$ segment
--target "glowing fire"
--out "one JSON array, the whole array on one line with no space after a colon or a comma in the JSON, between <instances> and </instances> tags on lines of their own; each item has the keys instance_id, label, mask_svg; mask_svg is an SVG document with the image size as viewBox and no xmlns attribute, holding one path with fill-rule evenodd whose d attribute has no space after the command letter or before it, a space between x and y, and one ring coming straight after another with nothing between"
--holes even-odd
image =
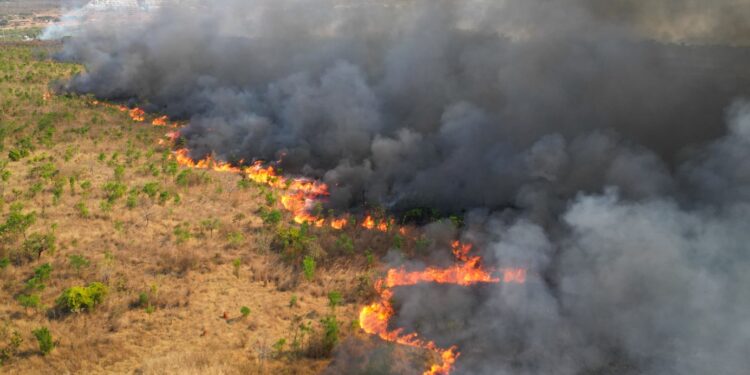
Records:
<instances>
[{"instance_id":1,"label":"glowing fire","mask_svg":"<svg viewBox=\"0 0 750 375\"><path fill-rule=\"evenodd\" d=\"M169 118L166 116L162 116L157 118L156 118L152 121L152 125L155 126L167 126L169 122Z\"/></svg>"},{"instance_id":2,"label":"glowing fire","mask_svg":"<svg viewBox=\"0 0 750 375\"><path fill-rule=\"evenodd\" d=\"M140 122L146 121L145 120L145 112L141 109L137 107L129 111L129 115L133 121Z\"/></svg>"},{"instance_id":3,"label":"glowing fire","mask_svg":"<svg viewBox=\"0 0 750 375\"><path fill-rule=\"evenodd\" d=\"M480 256L468 256L472 246L455 241L452 246L453 252L459 263L446 268L429 267L422 271L407 271L403 268L389 269L384 280L379 280L376 285L380 298L377 302L363 308L360 313L359 325L366 333L377 336L384 340L410 346L423 348L438 353L441 359L441 363L432 365L429 370L425 371L424 375L444 375L450 373L456 360L460 354L455 346L445 349L437 347L434 342L421 339L416 333L404 334L402 328L389 330L389 322L395 313L390 301L393 295L392 288L402 286L415 285L421 283L455 284L464 286L468 286L481 283L497 283L501 281L500 277L493 276L494 271L483 268ZM526 269L507 268L500 270L502 281L510 283L524 283L526 278Z\"/></svg>"},{"instance_id":4,"label":"glowing fire","mask_svg":"<svg viewBox=\"0 0 750 375\"><path fill-rule=\"evenodd\" d=\"M420 338L417 333L405 334L403 328L389 329L389 323L395 312L391 302L393 295L393 288L424 283L450 284L469 286L482 283L526 283L526 270L521 268L505 268L497 270L483 268L481 257L469 255L473 246L455 241L452 245L452 251L458 262L451 266L443 268L429 267L421 271L408 271L404 268L389 269L384 279L378 281L375 286L379 296L378 301L361 309L359 319L360 327L368 334L375 335L387 341L428 350L438 354L440 358L440 363L433 364L423 375L444 375L449 374L460 354L457 347L441 348L431 341ZM210 155L198 161L190 157L188 149L184 148L173 151L173 157L180 166L241 174L250 180L282 191L281 204L292 215L295 222L322 227L328 224L331 228L341 230L350 223L348 216L328 219L317 217L311 213L314 206L329 194L327 185L321 182L304 178L289 178L279 175L274 167L258 161L247 167L239 167L227 162L219 161ZM395 227L395 221L391 219L376 219L367 214L360 225L363 229L387 232ZM139 108L130 109L126 107L93 101L93 105L102 105L114 107L123 112L127 112L133 121L145 122L145 112ZM170 124L168 116L160 116L151 122L153 126L166 126ZM165 137L174 145L180 134L178 130L167 133ZM404 236L407 232L405 226L397 229ZM176 123L172 127L179 128ZM160 144L166 143L163 139Z\"/></svg>"}]
</instances>

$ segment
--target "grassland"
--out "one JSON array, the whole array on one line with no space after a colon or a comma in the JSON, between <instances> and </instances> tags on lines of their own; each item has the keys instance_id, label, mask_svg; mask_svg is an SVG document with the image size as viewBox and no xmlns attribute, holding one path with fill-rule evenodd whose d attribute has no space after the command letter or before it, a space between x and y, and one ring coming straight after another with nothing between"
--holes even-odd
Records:
<instances>
[{"instance_id":1,"label":"grassland","mask_svg":"<svg viewBox=\"0 0 750 375\"><path fill-rule=\"evenodd\" d=\"M183 168L173 162L170 147L157 144L168 130L132 120L116 107L97 104L90 98L71 95L46 95L49 83L81 72L82 66L51 61L48 56L58 46L38 42L0 43L0 300L0 373L58 373L303 374L323 371L339 341L359 335L356 321L360 307L371 299L378 268L378 256L395 246L407 253L419 251L419 240L407 240L395 234L361 232L353 227L342 232L296 225L279 207L277 192L233 174Z\"/></svg>"}]
</instances>

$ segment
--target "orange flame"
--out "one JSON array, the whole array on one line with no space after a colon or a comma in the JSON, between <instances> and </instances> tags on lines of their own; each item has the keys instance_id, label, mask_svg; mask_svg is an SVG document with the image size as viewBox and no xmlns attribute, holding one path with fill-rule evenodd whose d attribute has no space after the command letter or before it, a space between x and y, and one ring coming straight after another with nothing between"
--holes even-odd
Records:
<instances>
[{"instance_id":1,"label":"orange flame","mask_svg":"<svg viewBox=\"0 0 750 375\"><path fill-rule=\"evenodd\" d=\"M152 125L155 126L167 126L169 121L169 119L167 115L156 118L152 121Z\"/></svg>"},{"instance_id":2,"label":"orange flame","mask_svg":"<svg viewBox=\"0 0 750 375\"><path fill-rule=\"evenodd\" d=\"M359 325L366 333L377 336L384 340L410 346L423 348L438 353L442 363L434 364L422 374L427 375L444 375L449 374L460 354L455 346L445 349L438 348L433 342L421 339L416 333L404 334L402 328L389 330L389 322L395 313L390 301L393 295L392 287L412 285L427 282L468 286L480 283L496 283L501 282L499 278L492 276L493 271L482 268L480 256L468 256L472 246L455 241L452 245L453 252L459 263L446 268L429 267L422 271L413 271L409 272L402 268L388 270L386 278L377 282L376 287L380 297L379 301L363 308L360 313ZM501 270L504 282L513 283L525 283L526 269L507 268Z\"/></svg>"},{"instance_id":3,"label":"orange flame","mask_svg":"<svg viewBox=\"0 0 750 375\"><path fill-rule=\"evenodd\" d=\"M141 109L137 107L129 111L129 115L133 121L140 122L146 121L145 120L145 112Z\"/></svg>"},{"instance_id":4,"label":"orange flame","mask_svg":"<svg viewBox=\"0 0 750 375\"><path fill-rule=\"evenodd\" d=\"M428 350L438 354L441 362L432 365L422 375L446 375L450 373L460 354L456 345L446 349L437 346L434 342L422 339L415 333L404 334L404 328L389 329L389 321L395 314L391 301L393 294L392 288L425 283L453 284L467 286L483 283L526 283L526 270L521 268L505 268L500 270L502 278L493 276L493 270L483 268L480 256L469 256L472 246L455 241L452 245L452 251L459 263L446 268L428 267L421 271L407 271L404 267L388 270L385 278L376 282L376 289L380 297L378 301L361 309L359 319L360 327L368 334L375 335L387 341ZM208 169L223 172L242 173L250 180L284 191L281 201L282 206L292 214L295 222L312 224L319 227L324 226L326 219L316 217L310 213L310 208L323 197L328 195L328 186L320 182L303 178L287 178L280 176L272 166L265 166L259 161L246 168L237 167L227 162L217 161L211 156L196 161L189 156L189 150L184 148L173 151L173 157L180 165L193 168ZM393 219L376 221L372 216L367 215L360 226L366 229L387 232L396 224ZM129 109L120 105L118 109L123 112L128 111L133 121L145 122L145 112L139 108ZM349 221L346 217L330 219L330 227L339 230L344 228ZM166 115L152 120L152 126L165 126L170 122ZM179 136L179 131L173 131L165 135L173 144ZM398 232L406 235L406 227L399 227ZM101 102L93 101L95 105Z\"/></svg>"}]
</instances>

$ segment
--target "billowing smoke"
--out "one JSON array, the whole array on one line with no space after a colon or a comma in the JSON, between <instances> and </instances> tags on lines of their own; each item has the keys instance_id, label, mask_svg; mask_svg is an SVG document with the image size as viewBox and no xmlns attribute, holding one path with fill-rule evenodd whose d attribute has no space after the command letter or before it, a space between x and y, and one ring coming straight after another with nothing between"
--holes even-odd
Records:
<instances>
[{"instance_id":1,"label":"billowing smoke","mask_svg":"<svg viewBox=\"0 0 750 375\"><path fill-rule=\"evenodd\" d=\"M420 332L442 344L458 343L463 353L456 372L464 374L549 374L629 373L646 374L743 374L750 363L750 277L743 272L750 264L750 104L740 99L750 91L750 11L747 1L616 0L392 1L184 1L180 7L165 6L145 21L117 25L97 21L76 30L61 56L86 63L87 73L67 82L65 90L132 102L191 122L182 133L196 158L211 153L228 161L283 158L285 170L321 178L332 187L331 206L346 209L374 203L395 211L424 206L467 215L461 236L477 244L492 263L529 268L529 281L523 287L504 285L475 291L425 286L400 290L399 325L414 325L437 300L433 315L446 314L454 328L420 326ZM427 231L442 232L441 223Z\"/></svg>"}]
</instances>

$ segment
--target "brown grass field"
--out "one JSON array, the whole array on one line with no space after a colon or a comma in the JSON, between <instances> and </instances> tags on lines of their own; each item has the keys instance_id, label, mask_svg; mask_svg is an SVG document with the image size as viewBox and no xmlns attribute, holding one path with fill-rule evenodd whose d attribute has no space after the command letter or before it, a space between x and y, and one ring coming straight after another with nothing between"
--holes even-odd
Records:
<instances>
[{"instance_id":1,"label":"brown grass field","mask_svg":"<svg viewBox=\"0 0 750 375\"><path fill-rule=\"evenodd\" d=\"M317 228L288 243L278 240L296 227L286 212L280 222L263 221L264 214L278 209L276 193L261 185L242 183L240 175L174 167L169 146L157 145L168 129L132 121L127 113L85 97L54 95L44 98L50 82L81 72L80 66L56 62L47 57L59 46L37 42L0 43L0 266L0 344L1 372L11 374L91 373L186 374L302 374L323 372L330 360L333 346L349 337L361 337L356 321L360 307L372 297L372 282L378 276L377 256L391 247L392 234L363 233L353 228L343 233ZM94 306L73 311L59 300L66 289L95 282L103 283L109 293ZM43 326L49 329L54 348L46 355L32 331ZM312 256L318 263L312 281L302 275L300 255ZM336 323L335 342L328 346L322 318L334 316ZM331 291L341 293L342 302L331 308L329 298ZM52 268L48 277L33 278L46 265ZM339 246L341 237L354 238L352 246ZM406 240L403 252L414 252L415 244ZM250 313L243 317L241 307L249 307Z\"/></svg>"}]
</instances>

